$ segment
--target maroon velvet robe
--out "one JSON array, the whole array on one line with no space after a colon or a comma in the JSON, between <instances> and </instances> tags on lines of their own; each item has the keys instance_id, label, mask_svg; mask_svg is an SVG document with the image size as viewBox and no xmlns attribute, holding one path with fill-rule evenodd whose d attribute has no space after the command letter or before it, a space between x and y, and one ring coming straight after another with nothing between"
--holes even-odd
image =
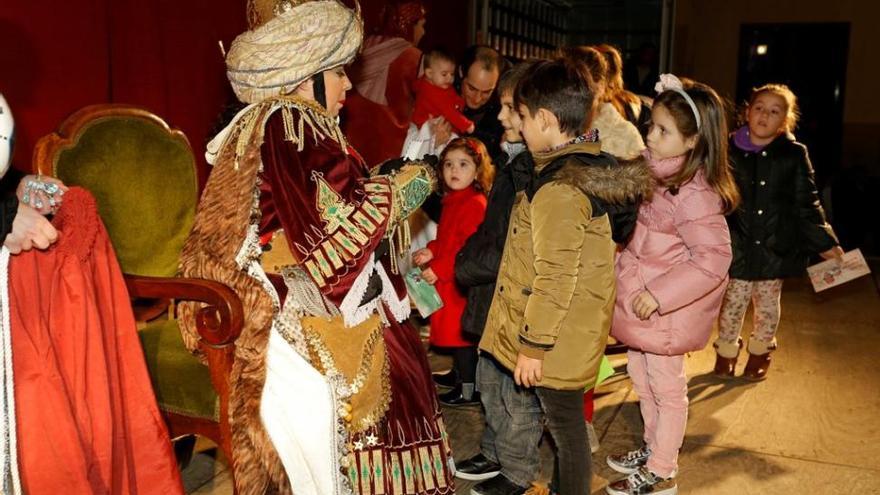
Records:
<instances>
[{"instance_id":1,"label":"maroon velvet robe","mask_svg":"<svg viewBox=\"0 0 880 495\"><path fill-rule=\"evenodd\" d=\"M304 149L298 152L297 144L286 140L281 112L277 112L268 119L261 151L263 164L260 188L261 236L280 228L284 229L294 257L301 263L314 259L315 252L327 254L322 247L328 236L327 213L319 211L321 185L327 185L357 212L372 196L366 189L368 171L362 159L351 148L347 154L338 143L329 138L316 138L309 126L305 126ZM356 455L359 472L375 473L374 452L381 455L385 486L381 491L369 484L380 478L369 476L354 484L355 493L397 493L391 474L394 466L405 467L409 460L424 466L428 463L432 474L425 476L423 470L398 482L414 487L405 493L435 494L454 493L452 474L447 465L451 457L426 354L416 332L407 324L392 321L383 333L390 366L391 404L378 429L378 448L362 450L370 455ZM343 300L367 261L373 258L376 247L385 235L388 222L380 223L367 214L375 229L357 255L353 255L330 276L323 275L316 281L327 298L337 304ZM387 254L382 261L398 295L402 297L405 291L401 278L389 271ZM366 443L364 435L356 435L351 441Z\"/></svg>"}]
</instances>

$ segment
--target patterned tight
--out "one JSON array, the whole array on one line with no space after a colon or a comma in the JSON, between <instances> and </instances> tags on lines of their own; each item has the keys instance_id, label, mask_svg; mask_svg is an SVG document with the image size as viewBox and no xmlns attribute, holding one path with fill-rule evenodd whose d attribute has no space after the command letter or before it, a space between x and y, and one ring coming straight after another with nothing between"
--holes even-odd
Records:
<instances>
[{"instance_id":1,"label":"patterned tight","mask_svg":"<svg viewBox=\"0 0 880 495\"><path fill-rule=\"evenodd\" d=\"M783 281L779 279L754 281L750 280L730 279L721 309L719 321L719 343L735 343L740 335L746 311L750 302L754 305L753 329L751 339L764 344L775 346L775 337L780 317L780 299Z\"/></svg>"}]
</instances>

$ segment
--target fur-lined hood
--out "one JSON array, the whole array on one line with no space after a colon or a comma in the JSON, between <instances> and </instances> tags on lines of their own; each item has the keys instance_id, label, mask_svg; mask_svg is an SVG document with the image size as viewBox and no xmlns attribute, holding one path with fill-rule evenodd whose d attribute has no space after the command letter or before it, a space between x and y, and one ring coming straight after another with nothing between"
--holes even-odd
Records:
<instances>
[{"instance_id":1,"label":"fur-lined hood","mask_svg":"<svg viewBox=\"0 0 880 495\"><path fill-rule=\"evenodd\" d=\"M578 188L586 194L612 204L625 204L650 199L655 186L655 181L645 158L641 156L633 160L620 162L616 165L592 164L576 155L570 157L557 174L557 180Z\"/></svg>"}]
</instances>

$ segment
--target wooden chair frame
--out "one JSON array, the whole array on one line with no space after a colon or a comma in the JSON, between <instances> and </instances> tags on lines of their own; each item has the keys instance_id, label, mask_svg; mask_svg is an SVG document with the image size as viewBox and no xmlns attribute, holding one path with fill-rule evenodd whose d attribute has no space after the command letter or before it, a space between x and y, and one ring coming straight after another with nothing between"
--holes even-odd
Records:
<instances>
[{"instance_id":1,"label":"wooden chair frame","mask_svg":"<svg viewBox=\"0 0 880 495\"><path fill-rule=\"evenodd\" d=\"M219 422L162 411L172 438L193 434L204 436L215 442L223 452L234 477L234 470L231 445L231 433L228 416L229 394L229 377L234 359L235 343L241 332L244 322L242 303L235 292L223 284L211 280L179 277L169 278L123 274L131 298L196 301L206 303L206 307L199 310L196 319L196 325L200 338L199 347L207 359L212 383L219 397ZM191 149L188 140L183 132L172 128L161 118L144 109L118 104L104 104L84 107L64 120L56 132L42 137L35 145L33 167L38 174L55 176L56 157L64 150L76 146L82 132L97 121L109 118L135 118L147 121L163 129L173 138L181 140Z\"/></svg>"}]
</instances>

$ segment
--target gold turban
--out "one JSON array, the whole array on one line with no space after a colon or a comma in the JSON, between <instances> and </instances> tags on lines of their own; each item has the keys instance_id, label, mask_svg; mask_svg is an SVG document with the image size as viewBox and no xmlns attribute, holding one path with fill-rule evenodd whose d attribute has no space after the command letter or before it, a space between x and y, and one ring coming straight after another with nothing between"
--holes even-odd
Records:
<instances>
[{"instance_id":1,"label":"gold turban","mask_svg":"<svg viewBox=\"0 0 880 495\"><path fill-rule=\"evenodd\" d=\"M348 8L337 0L316 0L299 4L280 11L275 18L239 35L233 42L226 57L227 75L239 100L246 103L257 103L268 98L289 92L313 75L328 69L349 63L357 54L363 38L363 23L360 13Z\"/></svg>"}]
</instances>

